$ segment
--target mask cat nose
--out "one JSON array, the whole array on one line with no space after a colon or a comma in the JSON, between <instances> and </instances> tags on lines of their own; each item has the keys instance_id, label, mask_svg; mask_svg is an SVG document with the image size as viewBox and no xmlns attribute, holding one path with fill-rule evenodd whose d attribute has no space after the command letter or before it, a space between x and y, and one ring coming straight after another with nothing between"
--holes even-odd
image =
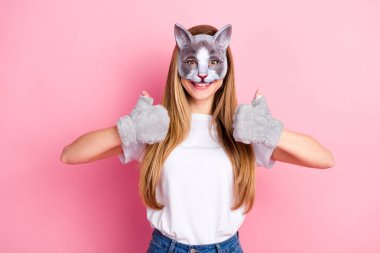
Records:
<instances>
[{"instance_id":1,"label":"mask cat nose","mask_svg":"<svg viewBox=\"0 0 380 253\"><path fill-rule=\"evenodd\" d=\"M203 79L207 77L207 74L198 74L198 75L202 80L203 83Z\"/></svg>"}]
</instances>

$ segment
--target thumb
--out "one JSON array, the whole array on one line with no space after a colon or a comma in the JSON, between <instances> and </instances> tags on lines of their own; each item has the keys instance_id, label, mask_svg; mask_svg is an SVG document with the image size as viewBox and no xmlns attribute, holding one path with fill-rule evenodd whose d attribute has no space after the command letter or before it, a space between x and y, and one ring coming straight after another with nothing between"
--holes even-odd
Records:
<instances>
[{"instance_id":1,"label":"thumb","mask_svg":"<svg viewBox=\"0 0 380 253\"><path fill-rule=\"evenodd\" d=\"M142 92L143 96L145 96L150 97L149 93L147 91L143 90Z\"/></svg>"},{"instance_id":2,"label":"thumb","mask_svg":"<svg viewBox=\"0 0 380 253\"><path fill-rule=\"evenodd\" d=\"M255 107L256 106L260 104L260 102L258 101L262 96L263 98L263 94L260 91L260 89L257 89L255 93L254 97L251 101L251 105Z\"/></svg>"},{"instance_id":3,"label":"thumb","mask_svg":"<svg viewBox=\"0 0 380 253\"><path fill-rule=\"evenodd\" d=\"M154 98L150 97L149 93L144 90L143 90L142 94L144 94L139 97L139 98L136 105L137 108L148 106L154 105L153 104L153 99Z\"/></svg>"},{"instance_id":4,"label":"thumb","mask_svg":"<svg viewBox=\"0 0 380 253\"><path fill-rule=\"evenodd\" d=\"M263 96L263 95L260 90L261 89L257 89L255 93L254 99L259 98L259 97Z\"/></svg>"}]
</instances>

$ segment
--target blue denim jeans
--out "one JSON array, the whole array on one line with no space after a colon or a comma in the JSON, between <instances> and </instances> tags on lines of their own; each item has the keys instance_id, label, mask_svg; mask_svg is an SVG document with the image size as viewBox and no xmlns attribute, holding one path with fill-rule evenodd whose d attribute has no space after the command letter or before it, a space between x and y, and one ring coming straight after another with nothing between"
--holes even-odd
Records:
<instances>
[{"instance_id":1,"label":"blue denim jeans","mask_svg":"<svg viewBox=\"0 0 380 253\"><path fill-rule=\"evenodd\" d=\"M239 232L238 232L230 238L221 242L213 244L195 245L190 245L181 243L166 236L161 233L158 229L154 229L152 235L147 253L244 253L241 247L239 239Z\"/></svg>"}]
</instances>

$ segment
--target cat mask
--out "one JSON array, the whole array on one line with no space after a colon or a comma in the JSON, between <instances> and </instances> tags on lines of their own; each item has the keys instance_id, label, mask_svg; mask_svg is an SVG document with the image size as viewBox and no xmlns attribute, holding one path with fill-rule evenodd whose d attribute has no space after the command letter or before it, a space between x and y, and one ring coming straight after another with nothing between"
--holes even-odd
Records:
<instances>
[{"instance_id":1,"label":"cat mask","mask_svg":"<svg viewBox=\"0 0 380 253\"><path fill-rule=\"evenodd\" d=\"M231 38L232 27L230 24L226 25L219 30L212 36L205 34L199 34L194 36L185 28L179 24L175 23L174 32L176 43L179 49L178 62L178 72L181 77L189 80L195 83L210 83L225 77L228 67L227 56L226 52Z\"/></svg>"}]
</instances>

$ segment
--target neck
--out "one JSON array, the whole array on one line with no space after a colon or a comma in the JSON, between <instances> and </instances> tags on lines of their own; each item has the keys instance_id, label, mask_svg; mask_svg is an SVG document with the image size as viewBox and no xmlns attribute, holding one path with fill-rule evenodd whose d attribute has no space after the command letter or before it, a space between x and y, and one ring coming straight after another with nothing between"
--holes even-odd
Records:
<instances>
[{"instance_id":1,"label":"neck","mask_svg":"<svg viewBox=\"0 0 380 253\"><path fill-rule=\"evenodd\" d=\"M204 99L190 99L189 104L190 110L192 113L207 114L211 115L212 113L212 105L214 96L211 96L211 97Z\"/></svg>"}]
</instances>

